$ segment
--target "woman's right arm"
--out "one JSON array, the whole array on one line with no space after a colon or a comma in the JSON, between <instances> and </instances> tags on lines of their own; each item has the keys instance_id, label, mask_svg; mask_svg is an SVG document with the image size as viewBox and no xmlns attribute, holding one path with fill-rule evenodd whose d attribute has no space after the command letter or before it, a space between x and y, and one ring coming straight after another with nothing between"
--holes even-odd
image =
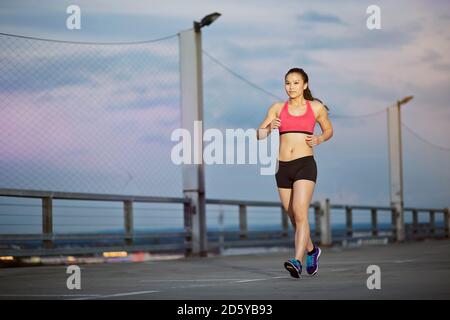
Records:
<instances>
[{"instance_id":1,"label":"woman's right arm","mask_svg":"<svg viewBox=\"0 0 450 320\"><path fill-rule=\"evenodd\" d=\"M267 113L266 117L259 127L257 131L257 138L258 140L266 138L271 133L272 129L276 129L280 127L281 121L277 116L277 105L275 102L269 109Z\"/></svg>"}]
</instances>

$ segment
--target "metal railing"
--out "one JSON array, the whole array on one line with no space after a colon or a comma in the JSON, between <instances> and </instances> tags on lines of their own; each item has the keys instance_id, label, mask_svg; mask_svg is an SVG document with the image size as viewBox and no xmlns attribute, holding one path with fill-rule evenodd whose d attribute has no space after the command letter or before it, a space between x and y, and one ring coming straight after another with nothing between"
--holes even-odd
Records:
<instances>
[{"instance_id":1,"label":"metal railing","mask_svg":"<svg viewBox=\"0 0 450 320\"><path fill-rule=\"evenodd\" d=\"M224 233L224 237L228 239L225 243L223 247L234 247L254 245L292 245L292 234L290 234L289 223L289 218L280 202L265 201L232 200L212 199L206 199L206 204L211 205L230 206L238 208L239 216L239 231L229 231ZM280 212L280 231L249 231L248 224L248 207L271 208L277 208ZM310 204L310 208L314 209L314 214L316 223L315 226L320 225L321 218L323 215L320 202L315 202ZM213 249L223 245L223 244L216 242L209 242L208 248ZM315 239L319 238L321 234L326 234L326 231L321 232L316 227L316 233L311 235ZM323 224L324 228L327 225ZM230 239L236 239L234 241Z\"/></svg>"},{"instance_id":2,"label":"metal railing","mask_svg":"<svg viewBox=\"0 0 450 320\"><path fill-rule=\"evenodd\" d=\"M9 197L38 198L42 201L41 207L42 213L42 232L39 234L0 234L0 241L24 241L35 240L42 241L42 245L43 249L33 250L4 250L0 249L0 255L21 255L46 254L94 253L119 249L118 247L110 247L74 248L68 249L54 248L53 243L57 240L81 240L85 239L98 240L113 239L120 240L124 240L127 249L134 251L145 250L167 250L184 248L189 251L191 237L185 232L158 233L152 234L139 234L134 231L133 216L133 204L138 202L143 203L160 203L173 204L177 203L183 205L185 214L189 214L190 201L184 198L170 197L134 196L107 194L76 193L45 191L29 190L7 189L0 189L0 196ZM56 235L53 231L53 200L107 201L110 202L123 202L123 216L124 234L100 234L96 233L68 234L61 233ZM134 245L134 239L152 238L156 239L167 238L174 238L176 237L185 237L185 244L157 245Z\"/></svg>"},{"instance_id":3,"label":"metal railing","mask_svg":"<svg viewBox=\"0 0 450 320\"><path fill-rule=\"evenodd\" d=\"M402 209L405 216L409 211L412 215L412 222L410 225L405 223L407 236L408 239L415 239L427 237L439 236L438 230L441 236L448 238L450 237L449 230L450 225L449 218L450 207L440 209L436 208L422 208L406 207ZM397 233L396 220L397 212L395 207L366 206L356 205L341 205L335 204L330 206L331 209L338 209L345 210L345 214L346 228L345 237L352 238L354 233L353 222L353 211L356 210L370 211L371 223L371 237L379 237L378 216L379 211L386 211L391 213L391 228L389 229L392 233L390 237L392 240L396 240L396 231ZM429 217L428 223L420 224L418 218L419 212L423 212L428 213ZM443 228L437 228L435 222L437 213L443 213Z\"/></svg>"},{"instance_id":4,"label":"metal railing","mask_svg":"<svg viewBox=\"0 0 450 320\"><path fill-rule=\"evenodd\" d=\"M42 240L42 248L38 250L4 250L0 248L0 255L66 254L87 253L92 253L112 250L117 248L93 246L89 248L67 249L55 248L53 243L57 240L108 239L124 240L124 244L118 248L123 248L129 251L154 250L184 250L186 255L191 255L193 237L190 219L195 212L188 198L166 197L155 197L124 195L76 193L28 190L6 189L0 189L0 196L9 197L41 198L42 222L42 232L38 234L0 234L0 241ZM228 246L270 245L285 244L292 245L292 235L289 230L289 220L280 202L207 199L206 205L220 205L237 207L239 214L239 230L235 232L225 232L227 238L232 239L235 235L235 241L225 241ZM53 229L53 203L55 199L60 200L100 201L123 202L123 222L124 230L123 234L98 234L94 233L72 234L54 234ZM395 240L396 226L395 222L397 213L393 207L346 205L330 204L329 199L311 203L310 208L314 209L314 229L311 233L311 237L325 246L332 245L338 237L334 239L331 226L331 209L338 210L345 210L345 217L346 225L344 239L350 239L354 237L354 225L353 220L354 210L361 210L370 212L371 222L370 237L376 237L380 236L377 216L382 211L387 211L391 213L391 233L390 240ZM183 204L184 231L167 233L138 233L134 232L133 216L133 205L138 202L149 203ZM449 238L449 208L404 208L404 212L412 212L412 224L406 229L410 240L419 237L437 236ZM280 230L271 232L266 231L250 232L248 226L248 207L280 208ZM185 240L172 244L137 245L134 240L145 238L158 240L177 237ZM427 224L420 224L418 217L420 211L429 213L429 219ZM436 217L439 212L443 214L444 227L438 229L435 223ZM210 242L209 249L217 248L220 243Z\"/></svg>"}]
</instances>

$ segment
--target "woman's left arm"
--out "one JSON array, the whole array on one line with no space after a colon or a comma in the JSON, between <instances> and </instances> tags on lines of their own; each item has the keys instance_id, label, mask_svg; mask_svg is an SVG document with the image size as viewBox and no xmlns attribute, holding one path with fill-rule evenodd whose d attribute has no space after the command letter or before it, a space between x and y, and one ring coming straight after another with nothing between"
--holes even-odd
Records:
<instances>
[{"instance_id":1,"label":"woman's left arm","mask_svg":"<svg viewBox=\"0 0 450 320\"><path fill-rule=\"evenodd\" d=\"M328 140L333 136L333 128L331 123L329 119L328 118L328 112L326 108L324 107L322 103L315 101L317 102L319 106L318 111L318 115L316 120L319 124L323 133L319 136L309 135L306 137L306 141L308 145L312 147Z\"/></svg>"}]
</instances>

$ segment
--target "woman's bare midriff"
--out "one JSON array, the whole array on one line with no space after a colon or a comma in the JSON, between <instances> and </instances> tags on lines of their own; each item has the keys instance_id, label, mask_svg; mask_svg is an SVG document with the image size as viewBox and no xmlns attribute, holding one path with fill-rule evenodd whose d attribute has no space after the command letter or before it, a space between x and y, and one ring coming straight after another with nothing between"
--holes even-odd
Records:
<instances>
[{"instance_id":1,"label":"woman's bare midriff","mask_svg":"<svg viewBox=\"0 0 450 320\"><path fill-rule=\"evenodd\" d=\"M296 133L287 133L280 135L279 151L279 155L278 160L283 161L290 161L302 157L313 155L313 148L309 146L306 142L305 138L306 138L307 134L294 132Z\"/></svg>"}]
</instances>

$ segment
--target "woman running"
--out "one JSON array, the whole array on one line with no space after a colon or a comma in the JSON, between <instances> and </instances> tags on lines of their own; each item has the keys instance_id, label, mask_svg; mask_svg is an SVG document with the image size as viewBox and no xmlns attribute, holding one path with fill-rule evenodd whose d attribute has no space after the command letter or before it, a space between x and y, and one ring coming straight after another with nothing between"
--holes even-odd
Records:
<instances>
[{"instance_id":1,"label":"woman running","mask_svg":"<svg viewBox=\"0 0 450 320\"><path fill-rule=\"evenodd\" d=\"M308 86L308 76L303 69L294 68L289 70L285 76L285 89L289 99L284 103L274 103L269 109L266 117L258 129L258 139L265 139L274 128L279 130L280 137L278 163L278 169L275 176L279 194L284 210L286 211L295 230L295 256L284 263L284 267L289 271L292 277L299 278L302 271L302 264L305 250L307 250L306 268L308 274L315 275L318 270L318 260L321 254L321 249L313 244L310 235L310 228L308 220L308 212L317 177L317 168L313 153L313 147L330 139L333 134L333 129L328 117L328 109L318 99L314 99ZM313 135L316 120L321 125L322 134L318 136Z\"/></svg>"}]
</instances>

